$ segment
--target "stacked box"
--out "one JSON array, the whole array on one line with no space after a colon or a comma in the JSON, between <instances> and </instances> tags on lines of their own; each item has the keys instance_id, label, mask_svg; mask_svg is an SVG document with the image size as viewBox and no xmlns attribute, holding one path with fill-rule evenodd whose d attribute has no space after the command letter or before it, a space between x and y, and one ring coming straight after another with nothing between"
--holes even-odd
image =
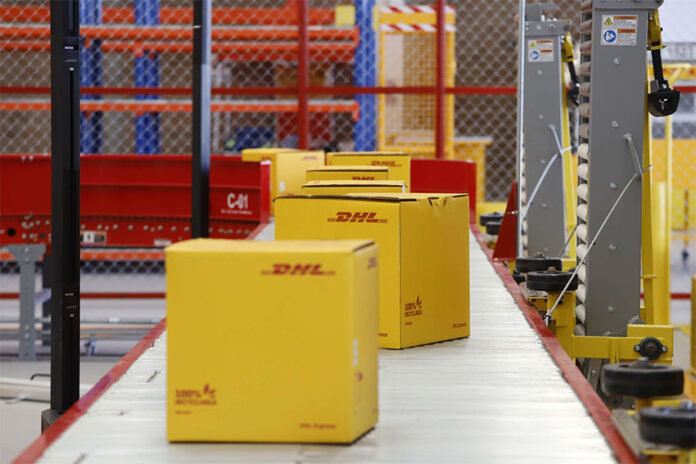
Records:
<instances>
[{"instance_id":1,"label":"stacked box","mask_svg":"<svg viewBox=\"0 0 696 464\"><path fill-rule=\"evenodd\" d=\"M405 153L379 152L337 152L326 154L326 164L332 166L355 165L380 166L389 168L389 180L402 180L406 183L407 191L410 191L411 183L411 170L410 155Z\"/></svg>"},{"instance_id":2,"label":"stacked box","mask_svg":"<svg viewBox=\"0 0 696 464\"><path fill-rule=\"evenodd\" d=\"M276 149L265 148L263 149L248 149L242 150L242 160L254 162L271 161L271 177L270 181L271 199L271 214L273 214L273 207L272 200L279 196L296 195L301 193L301 189L305 181L307 169L324 166L324 151L304 151L280 148Z\"/></svg>"},{"instance_id":3,"label":"stacked box","mask_svg":"<svg viewBox=\"0 0 696 464\"><path fill-rule=\"evenodd\" d=\"M338 180L389 180L389 168L377 166L347 166L325 166L307 170L306 179L307 182L313 181Z\"/></svg>"},{"instance_id":4,"label":"stacked box","mask_svg":"<svg viewBox=\"0 0 696 464\"><path fill-rule=\"evenodd\" d=\"M374 426L378 419L377 382L378 281L377 245L369 240L303 242L263 242L199 239L177 243L166 249L167 291L167 436L170 441L301 442L351 443Z\"/></svg>"},{"instance_id":5,"label":"stacked box","mask_svg":"<svg viewBox=\"0 0 696 464\"><path fill-rule=\"evenodd\" d=\"M341 195L353 193L406 193L405 183L402 181L393 181L387 180L385 181L312 181L302 186L302 193L308 195Z\"/></svg>"},{"instance_id":6,"label":"stacked box","mask_svg":"<svg viewBox=\"0 0 696 464\"><path fill-rule=\"evenodd\" d=\"M469 221L468 196L464 194L394 194L385 193L324 197L286 197L276 200L276 239L339 239L372 238L380 245L380 266L379 275L380 289L379 322L380 348L402 348L468 336L470 332L469 301Z\"/></svg>"}]
</instances>

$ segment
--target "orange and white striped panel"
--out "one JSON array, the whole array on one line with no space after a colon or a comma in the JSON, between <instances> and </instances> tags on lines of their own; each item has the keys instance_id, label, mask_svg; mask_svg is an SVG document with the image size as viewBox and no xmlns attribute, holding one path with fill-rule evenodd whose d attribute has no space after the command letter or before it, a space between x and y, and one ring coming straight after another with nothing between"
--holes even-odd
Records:
<instances>
[{"instance_id":1,"label":"orange and white striped panel","mask_svg":"<svg viewBox=\"0 0 696 464\"><path fill-rule=\"evenodd\" d=\"M380 14L379 17L380 30L383 32L399 32L403 33L436 32L436 9L431 6L384 6L379 9ZM451 32L455 32L454 18L455 14L455 9L450 6L446 6L446 31Z\"/></svg>"},{"instance_id":2,"label":"orange and white striped panel","mask_svg":"<svg viewBox=\"0 0 696 464\"><path fill-rule=\"evenodd\" d=\"M436 14L436 9L431 6L385 6L380 8L380 12L383 14L415 14L419 13L424 14ZM446 14L455 14L455 9L450 6L446 6Z\"/></svg>"},{"instance_id":3,"label":"orange and white striped panel","mask_svg":"<svg viewBox=\"0 0 696 464\"><path fill-rule=\"evenodd\" d=\"M436 26L429 24L414 24L401 23L397 24L383 24L380 26L380 30L386 32L436 32L437 29ZM446 25L444 29L448 32L455 32L456 30L455 25Z\"/></svg>"}]
</instances>

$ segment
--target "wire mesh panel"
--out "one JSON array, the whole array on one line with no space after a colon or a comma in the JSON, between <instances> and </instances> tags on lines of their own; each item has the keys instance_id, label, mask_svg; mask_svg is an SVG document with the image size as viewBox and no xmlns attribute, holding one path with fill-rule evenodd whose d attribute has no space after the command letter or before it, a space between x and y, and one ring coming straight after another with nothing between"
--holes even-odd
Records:
<instances>
[{"instance_id":1,"label":"wire mesh panel","mask_svg":"<svg viewBox=\"0 0 696 464\"><path fill-rule=\"evenodd\" d=\"M437 21L435 8L428 5L408 6L386 6L378 9L379 58L378 81L380 86L395 87L436 87L436 43ZM431 157L435 156L436 96L431 94L380 95L378 105L379 150L406 151L417 157ZM454 62L455 10L448 6L445 16L446 47L445 85L454 86ZM445 133L447 144L445 157L453 158L452 142L453 138L453 98L448 95L445 111L446 128Z\"/></svg>"},{"instance_id":2,"label":"wire mesh panel","mask_svg":"<svg viewBox=\"0 0 696 464\"><path fill-rule=\"evenodd\" d=\"M668 174L667 163L671 159L671 182L672 186L671 205L672 229L684 231L677 236L685 240L684 249L688 249L696 222L696 168L693 162L693 155L696 151L696 62L696 33L691 25L696 21L696 12L691 1L673 0L664 4L660 9L660 18L663 29L663 37L666 47L662 52L666 78L674 85L682 89L678 111L671 118L653 118L653 178L658 184L667 181Z\"/></svg>"}]
</instances>

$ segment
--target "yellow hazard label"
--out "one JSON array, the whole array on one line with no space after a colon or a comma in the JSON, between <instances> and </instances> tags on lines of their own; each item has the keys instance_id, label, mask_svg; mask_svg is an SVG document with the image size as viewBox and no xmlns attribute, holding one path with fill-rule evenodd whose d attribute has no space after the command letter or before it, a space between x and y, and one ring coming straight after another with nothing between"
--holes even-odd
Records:
<instances>
[{"instance_id":1,"label":"yellow hazard label","mask_svg":"<svg viewBox=\"0 0 696 464\"><path fill-rule=\"evenodd\" d=\"M607 17L605 21L604 20L604 25L613 25L613 23L610 17Z\"/></svg>"},{"instance_id":2,"label":"yellow hazard label","mask_svg":"<svg viewBox=\"0 0 696 464\"><path fill-rule=\"evenodd\" d=\"M529 47L532 48L536 47L536 42L532 41L529 43Z\"/></svg>"}]
</instances>

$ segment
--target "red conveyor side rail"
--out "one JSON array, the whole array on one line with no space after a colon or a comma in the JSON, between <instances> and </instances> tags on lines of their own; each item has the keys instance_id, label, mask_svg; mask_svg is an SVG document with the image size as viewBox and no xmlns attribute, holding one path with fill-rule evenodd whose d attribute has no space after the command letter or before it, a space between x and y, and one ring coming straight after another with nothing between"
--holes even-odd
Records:
<instances>
[{"instance_id":1,"label":"red conveyor side rail","mask_svg":"<svg viewBox=\"0 0 696 464\"><path fill-rule=\"evenodd\" d=\"M474 234L479 245L486 255L489 261L524 315L532 328L536 331L549 354L562 373L565 379L577 395L580 400L615 454L615 456L620 463L638 464L639 461L623 438L612 420L611 412L594 389L587 381L563 348L558 340L539 315L537 310L528 303L522 294L518 285L514 280L505 263L493 260L493 250L488 247L479 228L475 226L470 228Z\"/></svg>"}]
</instances>

